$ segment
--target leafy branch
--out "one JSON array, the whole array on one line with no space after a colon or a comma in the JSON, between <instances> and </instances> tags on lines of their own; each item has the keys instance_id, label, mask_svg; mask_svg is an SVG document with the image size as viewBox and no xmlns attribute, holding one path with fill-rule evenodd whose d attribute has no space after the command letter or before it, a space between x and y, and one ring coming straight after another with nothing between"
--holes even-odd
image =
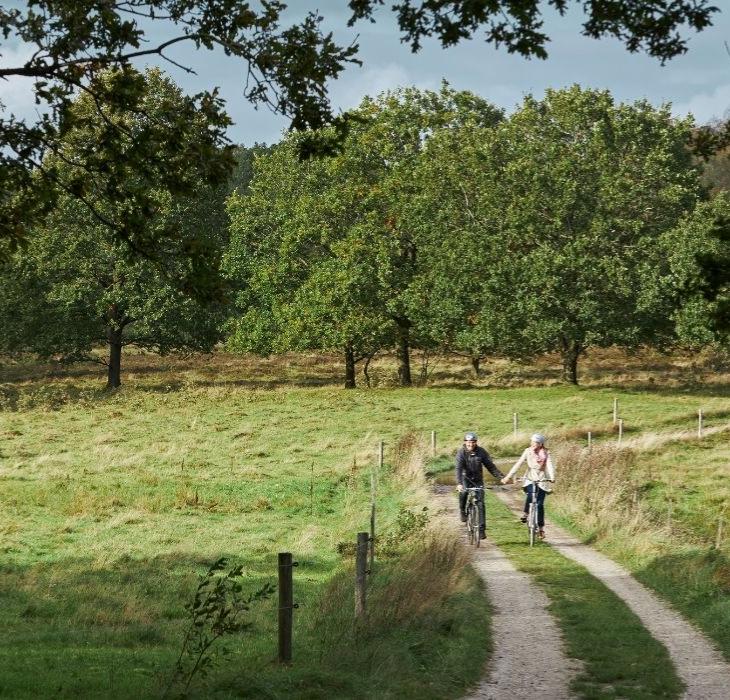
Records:
<instances>
[{"instance_id":1,"label":"leafy branch","mask_svg":"<svg viewBox=\"0 0 730 700\"><path fill-rule=\"evenodd\" d=\"M240 580L243 572L241 564L224 573L229 561L223 557L212 564L199 581L193 600L185 606L189 616L189 623L172 676L163 696L168 698L176 687L180 688L179 697L186 697L196 674L205 679L215 662L215 656L218 651L223 655L229 654L228 649L213 650L215 643L224 636L249 629L252 623L242 620L242 615L250 610L251 605L268 598L274 593L275 586L268 582L249 596L243 596Z\"/></svg>"}]
</instances>

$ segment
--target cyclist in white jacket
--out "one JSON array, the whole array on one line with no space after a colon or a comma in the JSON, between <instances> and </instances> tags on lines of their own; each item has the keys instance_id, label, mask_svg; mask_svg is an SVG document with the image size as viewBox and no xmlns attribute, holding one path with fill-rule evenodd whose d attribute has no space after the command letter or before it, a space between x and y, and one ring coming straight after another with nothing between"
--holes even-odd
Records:
<instances>
[{"instance_id":1,"label":"cyclist in white jacket","mask_svg":"<svg viewBox=\"0 0 730 700\"><path fill-rule=\"evenodd\" d=\"M537 488L536 497L538 512L539 537L544 538L544 501L547 494L551 492L555 477L555 470L550 454L545 446L546 439L543 435L535 433L531 438L531 445L523 451L522 455L500 483L506 484L523 464L527 464L527 469L523 477L523 490L526 495L523 515L520 520L526 522L529 505L532 499L533 489Z\"/></svg>"}]
</instances>

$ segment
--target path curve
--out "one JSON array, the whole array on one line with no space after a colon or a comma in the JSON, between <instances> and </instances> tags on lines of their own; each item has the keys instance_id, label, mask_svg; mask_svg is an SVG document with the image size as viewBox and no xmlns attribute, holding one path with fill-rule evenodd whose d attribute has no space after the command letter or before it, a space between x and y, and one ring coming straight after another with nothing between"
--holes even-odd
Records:
<instances>
[{"instance_id":1,"label":"path curve","mask_svg":"<svg viewBox=\"0 0 730 700\"><path fill-rule=\"evenodd\" d=\"M546 518L547 542L563 555L585 567L592 575L600 580L625 602L651 634L667 648L678 675L686 686L684 700L727 700L730 696L730 666L717 649L704 635L639 582L626 570L612 560L579 541L564 530ZM500 492L495 489L493 493L517 514L521 512L522 497L520 492Z\"/></svg>"},{"instance_id":2,"label":"path curve","mask_svg":"<svg viewBox=\"0 0 730 700\"><path fill-rule=\"evenodd\" d=\"M580 668L580 663L565 656L561 632L547 609L549 599L527 574L518 571L510 561L489 539L479 549L472 548L474 568L485 582L492 611L492 631L494 651L483 680L465 700L529 700L554 700L572 697L568 686ZM525 673L525 629L532 624L530 634L534 645L541 650L541 671L539 683L535 683L532 674ZM451 523L457 522L458 512L453 487L437 487L437 496L440 505L447 514Z\"/></svg>"}]
</instances>

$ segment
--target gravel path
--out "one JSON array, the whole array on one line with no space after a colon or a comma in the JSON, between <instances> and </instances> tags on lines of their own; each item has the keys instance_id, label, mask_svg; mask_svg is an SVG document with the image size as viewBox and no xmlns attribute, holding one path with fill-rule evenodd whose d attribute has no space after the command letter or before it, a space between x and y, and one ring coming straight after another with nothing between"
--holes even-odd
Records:
<instances>
[{"instance_id":1,"label":"gravel path","mask_svg":"<svg viewBox=\"0 0 730 700\"><path fill-rule=\"evenodd\" d=\"M564 653L561 633L551 615L547 612L548 598L532 581L528 575L518 571L509 560L490 540L486 540L479 549L473 549L474 567L486 584L488 597L493 610L492 625L494 652L483 680L467 700L524 700L531 699L554 700L570 698L569 683L580 667L578 662L567 658ZM540 676L538 684L524 669L526 650L524 640L527 627L531 628L532 646L540 650ZM452 523L457 522L458 509L453 487L437 487L439 504L447 513Z\"/></svg>"},{"instance_id":2,"label":"gravel path","mask_svg":"<svg viewBox=\"0 0 730 700\"><path fill-rule=\"evenodd\" d=\"M686 684L686 691L683 697L687 700L727 700L730 696L730 666L715 647L705 636L613 561L580 542L558 526L546 519L547 542L562 554L580 564L621 598L640 619L649 632L666 647L681 679ZM494 489L493 493L517 513L521 510L521 492L500 492ZM564 697L558 694L555 698Z\"/></svg>"}]
</instances>

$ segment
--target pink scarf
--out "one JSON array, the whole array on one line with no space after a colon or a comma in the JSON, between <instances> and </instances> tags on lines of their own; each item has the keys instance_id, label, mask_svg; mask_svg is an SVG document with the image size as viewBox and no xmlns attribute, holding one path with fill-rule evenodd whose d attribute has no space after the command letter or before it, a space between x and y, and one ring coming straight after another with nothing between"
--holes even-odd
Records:
<instances>
[{"instance_id":1,"label":"pink scarf","mask_svg":"<svg viewBox=\"0 0 730 700\"><path fill-rule=\"evenodd\" d=\"M545 468L548 455L547 451L542 445L536 449L534 451L536 458L537 463L540 470L544 470Z\"/></svg>"}]
</instances>

